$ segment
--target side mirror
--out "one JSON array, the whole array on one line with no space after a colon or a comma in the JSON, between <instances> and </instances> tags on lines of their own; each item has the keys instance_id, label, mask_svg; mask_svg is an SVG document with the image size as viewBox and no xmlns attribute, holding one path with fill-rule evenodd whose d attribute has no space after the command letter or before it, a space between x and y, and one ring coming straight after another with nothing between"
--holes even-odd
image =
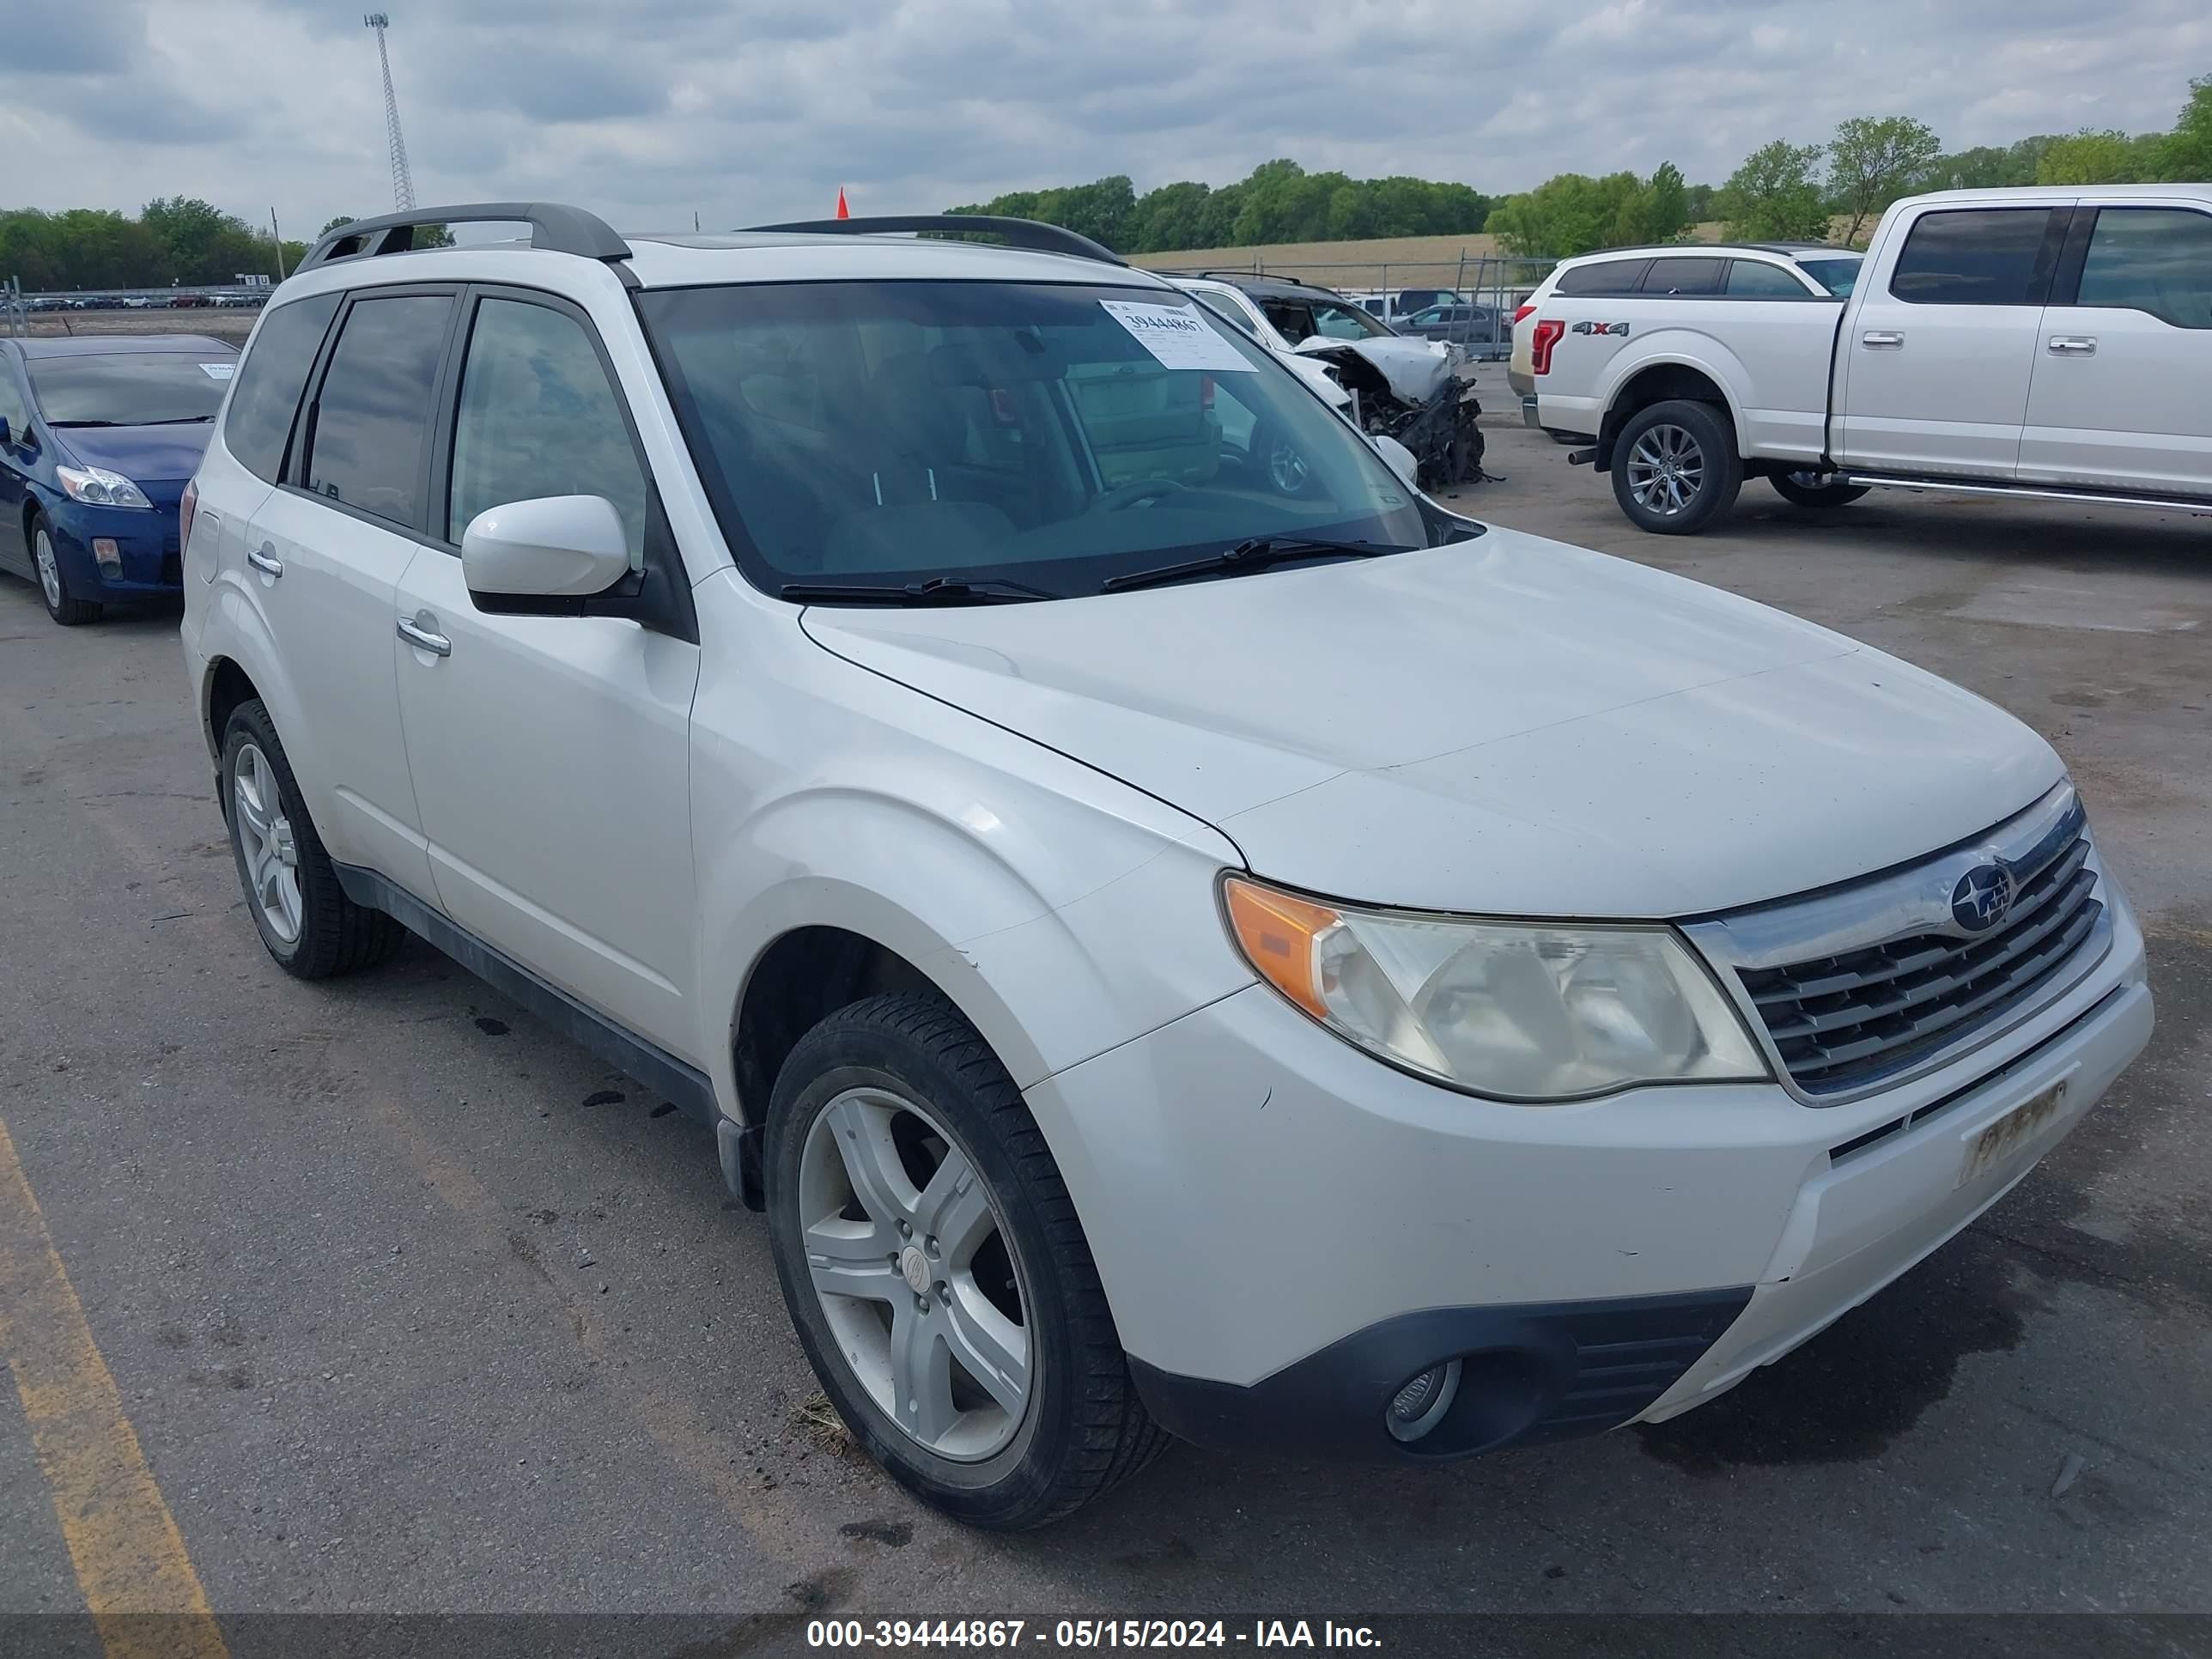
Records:
<instances>
[{"instance_id":1,"label":"side mirror","mask_svg":"<svg viewBox=\"0 0 2212 1659\"><path fill-rule=\"evenodd\" d=\"M1413 454L1399 441L1385 434L1370 434L1370 441L1377 452L1407 488L1419 491L1418 474L1419 464Z\"/></svg>"},{"instance_id":2,"label":"side mirror","mask_svg":"<svg viewBox=\"0 0 2212 1659\"><path fill-rule=\"evenodd\" d=\"M629 574L633 568L621 520L611 501L597 495L565 495L525 500L488 509L470 522L461 540L465 582L472 593L496 597L581 599L601 592Z\"/></svg>"}]
</instances>

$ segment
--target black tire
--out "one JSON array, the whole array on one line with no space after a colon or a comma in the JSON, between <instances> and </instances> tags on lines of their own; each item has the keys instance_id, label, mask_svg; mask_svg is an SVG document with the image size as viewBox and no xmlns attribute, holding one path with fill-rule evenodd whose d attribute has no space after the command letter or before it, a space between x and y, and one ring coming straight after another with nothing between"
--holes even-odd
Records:
<instances>
[{"instance_id":1,"label":"black tire","mask_svg":"<svg viewBox=\"0 0 2212 1659\"><path fill-rule=\"evenodd\" d=\"M1169 1440L1140 1402L1082 1229L1054 1161L1012 1078L977 1032L948 1004L935 995L902 993L876 996L836 1011L805 1035L783 1066L772 1092L764 1148L767 1208L776 1270L801 1344L828 1397L861 1447L922 1501L963 1523L994 1530L1030 1529L1057 1521L1148 1464ZM923 1104L981 1176L1021 1287L1033 1382L1022 1421L1009 1444L976 1462L942 1457L899 1427L865 1389L842 1350L808 1271L800 1198L801 1161L810 1128L835 1100L856 1087L884 1091Z\"/></svg>"},{"instance_id":2,"label":"black tire","mask_svg":"<svg viewBox=\"0 0 2212 1659\"><path fill-rule=\"evenodd\" d=\"M1800 475L1784 473L1771 474L1769 481L1778 494L1793 506L1810 510L1833 508L1847 505L1869 493L1869 486L1855 485L1832 476L1825 482L1814 485L1800 482Z\"/></svg>"},{"instance_id":3,"label":"black tire","mask_svg":"<svg viewBox=\"0 0 2212 1659\"><path fill-rule=\"evenodd\" d=\"M1616 501L1630 522L1651 533L1684 535L1699 532L1730 509L1740 492L1745 472L1726 411L1711 404L1678 398L1650 405L1632 415L1616 438L1612 451L1612 476ZM1673 452L1684 499L1679 506L1651 505L1637 495L1651 477L1649 459L1640 447L1649 436L1654 449L1663 453L1677 444L1684 447ZM1662 502L1668 498L1667 481L1662 478L1653 495Z\"/></svg>"},{"instance_id":4,"label":"black tire","mask_svg":"<svg viewBox=\"0 0 2212 1659\"><path fill-rule=\"evenodd\" d=\"M249 912L269 953L287 973L301 979L317 980L362 971L388 959L407 937L404 927L387 914L356 903L345 893L307 811L280 740L264 703L254 698L233 711L225 730L219 777L225 821ZM294 872L301 910L296 937L287 939L272 923L254 893L238 803L237 774L240 757L251 746L267 760L297 859Z\"/></svg>"},{"instance_id":5,"label":"black tire","mask_svg":"<svg viewBox=\"0 0 2212 1659\"><path fill-rule=\"evenodd\" d=\"M82 600L70 593L66 577L56 558L51 573L55 589L50 592L40 556L40 538L46 538L48 556L52 558L52 528L41 512L33 512L27 527L27 549L31 557L33 583L51 618L61 627L76 626L99 620L104 613L104 605L100 602Z\"/></svg>"}]
</instances>

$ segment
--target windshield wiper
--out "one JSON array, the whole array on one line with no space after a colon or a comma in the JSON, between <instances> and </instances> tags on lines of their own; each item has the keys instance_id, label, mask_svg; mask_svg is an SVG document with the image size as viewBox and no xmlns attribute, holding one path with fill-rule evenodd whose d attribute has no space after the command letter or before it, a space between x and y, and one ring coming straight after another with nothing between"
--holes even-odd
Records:
<instances>
[{"instance_id":1,"label":"windshield wiper","mask_svg":"<svg viewBox=\"0 0 2212 1659\"><path fill-rule=\"evenodd\" d=\"M1018 581L1000 578L963 579L939 576L907 584L791 582L779 587L780 597L794 602L833 604L848 603L919 605L997 603L1063 599L1066 595Z\"/></svg>"},{"instance_id":2,"label":"windshield wiper","mask_svg":"<svg viewBox=\"0 0 2212 1659\"><path fill-rule=\"evenodd\" d=\"M137 423L148 426L174 424L199 423L210 422L216 417L211 414L202 414L189 416L172 417Z\"/></svg>"},{"instance_id":3,"label":"windshield wiper","mask_svg":"<svg viewBox=\"0 0 2212 1659\"><path fill-rule=\"evenodd\" d=\"M109 428L125 424L116 421L102 419L82 419L79 420L49 420L46 423L50 428Z\"/></svg>"},{"instance_id":4,"label":"windshield wiper","mask_svg":"<svg viewBox=\"0 0 2212 1659\"><path fill-rule=\"evenodd\" d=\"M1251 538L1221 551L1199 559L1118 574L1102 582L1101 592L1121 590L1169 582L1188 576L1227 571L1256 570L1284 562L1324 554L1364 558L1414 550L1410 548L1349 540L1294 537Z\"/></svg>"}]
</instances>

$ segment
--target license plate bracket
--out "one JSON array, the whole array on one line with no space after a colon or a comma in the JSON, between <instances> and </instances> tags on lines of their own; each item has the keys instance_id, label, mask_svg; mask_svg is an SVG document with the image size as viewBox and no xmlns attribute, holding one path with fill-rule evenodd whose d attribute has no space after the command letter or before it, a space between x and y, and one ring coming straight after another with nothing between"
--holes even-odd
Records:
<instances>
[{"instance_id":1,"label":"license plate bracket","mask_svg":"<svg viewBox=\"0 0 2212 1659\"><path fill-rule=\"evenodd\" d=\"M2061 1115L2068 1091L2067 1082L2063 1079L2037 1092L1988 1125L1969 1141L1954 1188L1962 1187L2006 1164L2019 1149L2038 1135Z\"/></svg>"}]
</instances>

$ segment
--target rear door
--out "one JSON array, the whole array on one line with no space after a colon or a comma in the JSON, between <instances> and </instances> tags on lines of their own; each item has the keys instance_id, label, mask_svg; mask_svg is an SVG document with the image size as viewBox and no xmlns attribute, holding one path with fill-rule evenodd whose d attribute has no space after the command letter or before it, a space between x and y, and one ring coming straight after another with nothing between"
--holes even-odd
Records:
<instances>
[{"instance_id":1,"label":"rear door","mask_svg":"<svg viewBox=\"0 0 2212 1659\"><path fill-rule=\"evenodd\" d=\"M402 734L392 646L397 582L422 545L434 392L457 307L454 287L360 289L350 295L323 356L287 475L246 526L239 592L260 612L291 681L303 729L280 731L318 828L333 858L376 870L428 902L434 892Z\"/></svg>"},{"instance_id":2,"label":"rear door","mask_svg":"<svg viewBox=\"0 0 2212 1659\"><path fill-rule=\"evenodd\" d=\"M1825 453L1831 349L1842 301L1783 263L1740 257L1729 259L1720 295L1727 303L1720 337L1739 361L1735 386L1741 401L1743 453L1778 459L1816 460Z\"/></svg>"},{"instance_id":3,"label":"rear door","mask_svg":"<svg viewBox=\"0 0 2212 1659\"><path fill-rule=\"evenodd\" d=\"M562 300L526 290L473 289L443 407L453 412L433 488L433 540L408 568L380 619L386 672L396 666L406 740L439 897L457 923L567 992L689 1061L703 1061L689 1000L696 919L689 791L690 714L699 671L698 645L609 616L505 614L480 606L465 583L459 543L478 513L513 501L577 493L611 500L629 535L635 567L652 557L681 568L623 398L587 316Z\"/></svg>"},{"instance_id":4,"label":"rear door","mask_svg":"<svg viewBox=\"0 0 2212 1659\"><path fill-rule=\"evenodd\" d=\"M2016 472L2044 305L2072 212L2071 204L1927 209L1905 226L1896 253L1886 247L1858 283L1856 307L1838 347L1839 386L1833 444L1837 459L1849 465L1895 472L2011 480Z\"/></svg>"},{"instance_id":5,"label":"rear door","mask_svg":"<svg viewBox=\"0 0 2212 1659\"><path fill-rule=\"evenodd\" d=\"M2148 192L2141 203L2105 204L2079 209L2049 305L2043 313L2019 465L2020 480L2174 495L2212 496L2212 212L2204 204Z\"/></svg>"}]
</instances>

